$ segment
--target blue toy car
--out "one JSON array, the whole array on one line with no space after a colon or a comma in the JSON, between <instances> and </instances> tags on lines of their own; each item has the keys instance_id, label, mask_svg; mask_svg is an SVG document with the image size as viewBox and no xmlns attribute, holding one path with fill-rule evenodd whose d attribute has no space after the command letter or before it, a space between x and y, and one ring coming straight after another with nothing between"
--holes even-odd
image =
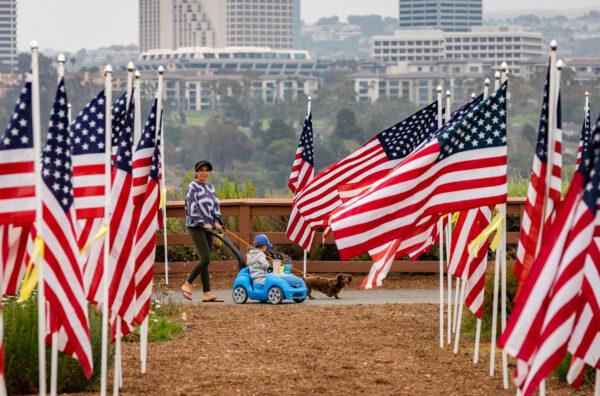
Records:
<instances>
[{"instance_id":1,"label":"blue toy car","mask_svg":"<svg viewBox=\"0 0 600 396\"><path fill-rule=\"evenodd\" d=\"M252 282L248 268L243 268L238 274L234 282L232 295L234 303L243 304L249 299L264 302L269 302L272 304L279 304L285 299L290 299L297 303L303 302L307 296L307 289L303 279L297 276L289 274L280 274L266 273L265 285L255 284Z\"/></svg>"}]
</instances>

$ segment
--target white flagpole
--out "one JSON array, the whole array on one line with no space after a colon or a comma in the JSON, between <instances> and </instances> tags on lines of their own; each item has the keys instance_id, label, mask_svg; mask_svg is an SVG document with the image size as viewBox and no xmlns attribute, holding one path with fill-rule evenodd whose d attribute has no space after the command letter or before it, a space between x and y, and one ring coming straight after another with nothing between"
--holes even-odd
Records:
<instances>
[{"instance_id":1,"label":"white flagpole","mask_svg":"<svg viewBox=\"0 0 600 396\"><path fill-rule=\"evenodd\" d=\"M35 222L37 235L43 237L42 233L41 190L41 170L39 158L41 157L41 134L40 111L39 73L38 58L38 45L36 41L32 41L31 43L32 97L32 117L34 141L34 167L36 180L35 189L36 211L36 218ZM46 362L45 335L46 331L45 324L45 317L46 305L44 287L44 261L37 257L33 260L38 268L38 347L39 379L39 392L40 396L46 395Z\"/></svg>"},{"instance_id":2,"label":"white flagpole","mask_svg":"<svg viewBox=\"0 0 600 396\"><path fill-rule=\"evenodd\" d=\"M600 369L596 369L595 382L595 387L594 396L600 396Z\"/></svg>"},{"instance_id":3,"label":"white flagpole","mask_svg":"<svg viewBox=\"0 0 600 396\"><path fill-rule=\"evenodd\" d=\"M443 219L438 219L439 241L439 282L440 280L439 289L439 328L440 334L439 345L442 349L444 345L444 309L443 305L444 285L444 270L443 247ZM437 99L438 111L437 115L438 121L438 129L441 129L443 125L442 116L443 116L442 111L442 86L438 84L437 91Z\"/></svg>"},{"instance_id":4,"label":"white flagpole","mask_svg":"<svg viewBox=\"0 0 600 396\"><path fill-rule=\"evenodd\" d=\"M304 250L303 255L303 277L306 278L307 274L307 254L308 254L307 250ZM306 117L308 118L310 116L311 112L311 103L312 99L311 96L308 96L307 105L307 113Z\"/></svg>"},{"instance_id":5,"label":"white flagpole","mask_svg":"<svg viewBox=\"0 0 600 396\"><path fill-rule=\"evenodd\" d=\"M495 256L494 277L493 305L491 334L490 353L490 366L489 375L494 377L495 361L497 326L498 300L499 288L500 254L501 249L497 249ZM494 89L497 90L500 86L501 75L499 71L496 71Z\"/></svg>"},{"instance_id":6,"label":"white flagpole","mask_svg":"<svg viewBox=\"0 0 600 396\"><path fill-rule=\"evenodd\" d=\"M448 302L447 305L447 340L448 346L451 342L452 324L452 276L447 272L447 288L448 286L447 295ZM447 90L445 94L446 95L445 122L448 123L450 119L451 115L451 91ZM450 249L447 242L446 245L446 260L450 260ZM448 227L446 230L446 239L448 236ZM448 218L447 227L450 223L450 218ZM443 234L440 232L440 241ZM444 249L441 247L443 246L440 242L440 249Z\"/></svg>"},{"instance_id":7,"label":"white flagpole","mask_svg":"<svg viewBox=\"0 0 600 396\"><path fill-rule=\"evenodd\" d=\"M507 220L506 211L506 204L501 204L500 209L503 217L500 246L501 251L500 255L501 263L501 327L503 333L506 329L507 315L507 277L506 254L506 224ZM507 353L502 349L502 371L503 385L504 389L508 389L508 374ZM506 62L503 62L501 66L501 81L503 82L508 79L508 66Z\"/></svg>"},{"instance_id":8,"label":"white flagpole","mask_svg":"<svg viewBox=\"0 0 600 396\"><path fill-rule=\"evenodd\" d=\"M116 332L115 339L115 357L113 391L113 395L118 395L120 386L122 387L121 341L122 334L121 327L121 318L116 314L115 319ZM127 93L126 98L126 106L128 111L131 100L131 97L133 90L134 66L132 62L129 62L128 67ZM134 137L135 135L135 130L137 122L134 124ZM136 102L136 108L139 108L139 104ZM135 146L131 149L135 150ZM137 88L136 91L140 91ZM137 117L134 118L137 121ZM135 136L134 138L134 144L135 142Z\"/></svg>"},{"instance_id":9,"label":"white flagpole","mask_svg":"<svg viewBox=\"0 0 600 396\"><path fill-rule=\"evenodd\" d=\"M133 62L129 62L127 66L128 72L127 78L126 93L126 108L128 111L131 98L131 97L133 89L133 80L134 66Z\"/></svg>"},{"instance_id":10,"label":"white flagpole","mask_svg":"<svg viewBox=\"0 0 600 396\"><path fill-rule=\"evenodd\" d=\"M165 132L163 128L163 124L159 124L162 119L162 108L163 90L164 70L164 66L159 66L158 71L159 74L158 79L158 91L157 114L156 132L161 128L162 135L160 151L161 157L161 163L162 187L166 188L166 168L164 144L165 140ZM168 235L166 206L166 202L162 209L163 225L164 259L165 283L168 286L169 272L168 249ZM162 189L161 191L161 198L162 196Z\"/></svg>"},{"instance_id":11,"label":"white flagpole","mask_svg":"<svg viewBox=\"0 0 600 396\"><path fill-rule=\"evenodd\" d=\"M459 307L458 312L458 316L456 320L457 324L456 327L456 331L454 343L454 348L453 353L456 355L458 352L462 320L463 306L465 298L466 286L466 279L459 283L461 284L460 294ZM457 277L457 281L461 278Z\"/></svg>"},{"instance_id":12,"label":"white flagpole","mask_svg":"<svg viewBox=\"0 0 600 396\"><path fill-rule=\"evenodd\" d=\"M51 367L50 388L50 392L51 396L56 396L57 392L57 381L58 359L58 332L54 332L56 333L52 333L51 340ZM57 61L57 77L58 83L64 77L65 73L65 62L66 60L64 54L59 54ZM67 105L67 114L69 125L71 122L71 105L69 102Z\"/></svg>"},{"instance_id":13,"label":"white flagpole","mask_svg":"<svg viewBox=\"0 0 600 396\"><path fill-rule=\"evenodd\" d=\"M474 354L473 363L476 367L477 363L478 365L481 330L482 320L479 318L477 318L476 331L475 341ZM486 78L484 82L484 86L483 97L485 99L489 96L489 92L490 80ZM488 254L486 252L486 267L487 265L487 258ZM472 97L475 95L473 93Z\"/></svg>"},{"instance_id":14,"label":"white flagpole","mask_svg":"<svg viewBox=\"0 0 600 396\"><path fill-rule=\"evenodd\" d=\"M105 69L105 175L105 196L104 223L107 227L107 232L104 239L103 254L102 301L101 365L101 382L100 395L105 396L107 392L107 371L108 349L108 320L109 312L108 307L109 301L108 297L109 281L110 240L111 230L110 224L111 190L112 130L112 113L111 109L112 101L112 67L108 64Z\"/></svg>"},{"instance_id":15,"label":"white flagpole","mask_svg":"<svg viewBox=\"0 0 600 396\"><path fill-rule=\"evenodd\" d=\"M140 328L140 348L141 370L142 374L146 373L147 365L148 326L148 316L146 316ZM157 100L157 108L155 128L155 139L157 138L161 127L162 104L163 84L164 67L160 66L158 72L158 78L156 98ZM167 263L167 246L166 221L164 217L166 213L163 206L163 219L164 229L165 263ZM161 155L165 155L162 152L163 144L161 138ZM167 276L167 271L165 271L165 275ZM167 268L165 264L165 270Z\"/></svg>"}]
</instances>

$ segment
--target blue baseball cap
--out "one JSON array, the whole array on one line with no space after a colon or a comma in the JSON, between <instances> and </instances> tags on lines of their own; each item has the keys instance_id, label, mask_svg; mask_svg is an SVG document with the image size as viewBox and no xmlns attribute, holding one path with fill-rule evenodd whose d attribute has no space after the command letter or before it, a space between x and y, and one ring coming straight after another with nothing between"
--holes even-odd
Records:
<instances>
[{"instance_id":1,"label":"blue baseball cap","mask_svg":"<svg viewBox=\"0 0 600 396\"><path fill-rule=\"evenodd\" d=\"M267 246L268 248L272 248L273 246L268 239L266 235L262 234L258 234L257 236L256 234L254 241L255 241L255 245L256 247L263 246Z\"/></svg>"}]
</instances>

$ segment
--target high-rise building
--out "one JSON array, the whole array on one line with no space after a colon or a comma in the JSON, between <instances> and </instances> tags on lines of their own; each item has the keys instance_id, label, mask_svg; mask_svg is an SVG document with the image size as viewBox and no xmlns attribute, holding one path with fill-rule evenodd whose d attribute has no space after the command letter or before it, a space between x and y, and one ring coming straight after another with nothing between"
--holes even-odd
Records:
<instances>
[{"instance_id":1,"label":"high-rise building","mask_svg":"<svg viewBox=\"0 0 600 396\"><path fill-rule=\"evenodd\" d=\"M0 0L0 69L4 71L14 71L17 66L17 27L16 22L16 0Z\"/></svg>"},{"instance_id":2,"label":"high-rise building","mask_svg":"<svg viewBox=\"0 0 600 396\"><path fill-rule=\"evenodd\" d=\"M141 52L151 49L174 49L182 47L223 47L226 43L225 17L226 5L224 1L216 0L139 0L139 43Z\"/></svg>"},{"instance_id":3,"label":"high-rise building","mask_svg":"<svg viewBox=\"0 0 600 396\"><path fill-rule=\"evenodd\" d=\"M419 28L440 29L446 31L467 31L473 26L478 26L482 24L482 0L399 0L399 27L402 29L412 29Z\"/></svg>"},{"instance_id":4,"label":"high-rise building","mask_svg":"<svg viewBox=\"0 0 600 396\"><path fill-rule=\"evenodd\" d=\"M142 52L152 49L175 49L183 47L207 47L244 46L267 47L281 49L298 48L300 32L300 0L139 0L139 44Z\"/></svg>"}]
</instances>

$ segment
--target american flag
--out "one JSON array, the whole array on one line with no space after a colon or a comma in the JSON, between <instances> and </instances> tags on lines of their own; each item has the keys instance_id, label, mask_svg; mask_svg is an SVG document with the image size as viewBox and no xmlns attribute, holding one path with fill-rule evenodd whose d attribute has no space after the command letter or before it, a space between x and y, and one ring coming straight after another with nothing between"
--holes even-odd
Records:
<instances>
[{"instance_id":1,"label":"american flag","mask_svg":"<svg viewBox=\"0 0 600 396\"><path fill-rule=\"evenodd\" d=\"M401 241L395 241L389 242L369 251L373 263L368 276L364 278L362 287L368 289L381 286L383 281L389 272L394 259L407 255L414 261L433 244L438 240L439 234L437 216L428 216L422 220L411 236L407 236ZM376 180L368 180L363 182L349 185L344 185L339 187L340 196L344 202L346 202L368 189ZM450 119L451 123L455 122L482 101L483 94L471 101L452 113ZM426 136L426 139L432 138L435 134L432 136ZM446 224L447 218L444 218L443 223Z\"/></svg>"},{"instance_id":2,"label":"american flag","mask_svg":"<svg viewBox=\"0 0 600 396\"><path fill-rule=\"evenodd\" d=\"M33 145L33 138L31 100L31 77L27 75L25 85L17 102L11 119L0 141L0 224L23 224L32 223L35 219L35 182L34 165L35 155Z\"/></svg>"},{"instance_id":3,"label":"american flag","mask_svg":"<svg viewBox=\"0 0 600 396\"><path fill-rule=\"evenodd\" d=\"M578 153L576 159L576 167L580 164L583 146L587 143L591 135L591 119L590 110L587 106L584 121L582 125L582 129L579 143L578 148Z\"/></svg>"},{"instance_id":4,"label":"american flag","mask_svg":"<svg viewBox=\"0 0 600 396\"><path fill-rule=\"evenodd\" d=\"M103 242L92 244L85 254L84 277L85 290L89 301L98 304L102 302L101 289L101 285L104 261L103 250ZM120 131L125 129L126 115L126 94L122 94L120 98L111 105L111 127L112 131L111 142L111 151L114 167L114 161L118 146L118 139L120 135ZM95 236L101 227L104 218L96 218L83 221L79 238L80 248L84 246L89 240ZM105 142L104 133L98 133L98 138L95 140ZM104 205L104 198L97 197L98 205ZM96 179L104 185L104 177ZM102 158L102 167L104 170L104 160L103 153ZM104 175L103 169L101 174Z\"/></svg>"},{"instance_id":5,"label":"american flag","mask_svg":"<svg viewBox=\"0 0 600 396\"><path fill-rule=\"evenodd\" d=\"M33 225L4 225L0 226L0 263L2 263L2 282L0 291L2 296L9 295L16 295L20 284L26 271L27 245L30 240L36 236L32 235Z\"/></svg>"},{"instance_id":6,"label":"american flag","mask_svg":"<svg viewBox=\"0 0 600 396\"><path fill-rule=\"evenodd\" d=\"M133 200L135 205L141 205L144 201L147 181L152 163L155 145L156 125L157 100L155 99L134 154L133 161L133 183L132 192Z\"/></svg>"},{"instance_id":7,"label":"american flag","mask_svg":"<svg viewBox=\"0 0 600 396\"><path fill-rule=\"evenodd\" d=\"M437 128L437 102L434 102L406 119L387 129L377 135L355 152L329 166L314 177L296 196L294 200L286 234L289 239L298 244L306 250L310 249L314 235L315 230L323 228L332 212L341 205L342 201L337 190L340 185L355 183L359 183L368 179L376 180L385 174L411 152Z\"/></svg>"},{"instance_id":8,"label":"american flag","mask_svg":"<svg viewBox=\"0 0 600 396\"><path fill-rule=\"evenodd\" d=\"M303 189L314 176L314 160L313 139L312 114L308 114L304 121L303 128L293 164L288 185L293 194L295 194Z\"/></svg>"},{"instance_id":9,"label":"american flag","mask_svg":"<svg viewBox=\"0 0 600 396\"><path fill-rule=\"evenodd\" d=\"M136 263L135 285L136 294L135 322L141 324L149 313L152 290L152 282L156 248L156 232L159 226L158 221L159 217L160 191L160 129L157 134L158 135L153 152L152 162L145 192L143 204L139 218L140 218L137 230L134 251Z\"/></svg>"},{"instance_id":10,"label":"american flag","mask_svg":"<svg viewBox=\"0 0 600 396\"><path fill-rule=\"evenodd\" d=\"M72 180L73 173L67 112L67 96L63 78L59 83L51 115L47 137L47 144L42 156L42 176L43 182L41 187L42 209L42 224L40 233L45 243L44 262L44 271L45 293L49 308L50 329L49 333L60 332L66 336L68 346L64 350L78 360L88 378L92 375L92 357L87 306L84 290L79 248L77 244L76 221Z\"/></svg>"},{"instance_id":11,"label":"american flag","mask_svg":"<svg viewBox=\"0 0 600 396\"><path fill-rule=\"evenodd\" d=\"M540 231L547 220L552 219L561 198L562 136L560 132L560 96L558 103L556 116L558 128L554 136L555 148L552 156L553 164L552 175L548 186L547 175L548 149L549 89L550 69L548 69L545 87L535 153L533 163L533 167L528 188L527 198L521 222L521 228L515 263L515 275L521 284L524 280L539 249ZM545 206L545 219L542 219L542 212ZM548 190L548 196L545 195L547 186Z\"/></svg>"},{"instance_id":12,"label":"american flag","mask_svg":"<svg viewBox=\"0 0 600 396\"><path fill-rule=\"evenodd\" d=\"M94 99L89 102L73 121L71 125L71 136L73 159L73 182L75 206L78 219L100 218L104 216L105 192L105 101L105 96L103 90Z\"/></svg>"},{"instance_id":13,"label":"american flag","mask_svg":"<svg viewBox=\"0 0 600 396\"><path fill-rule=\"evenodd\" d=\"M557 213L553 224L549 229L543 245L529 272L517 297L505 331L498 343L507 353L528 364L525 370L520 364L518 382L526 394L531 394L539 384L560 362L564 356L575 322L576 315L578 311L583 278L584 262L595 231L595 220L598 199L600 195L600 118L598 124L592 135L591 146L584 146L581 162L574 176L566 196Z\"/></svg>"},{"instance_id":14,"label":"american flag","mask_svg":"<svg viewBox=\"0 0 600 396\"><path fill-rule=\"evenodd\" d=\"M487 254L488 252L489 240L486 240L481 246L476 255L469 255L466 264L466 270L462 275L462 279L466 280L465 295L465 304L474 315L481 319L484 296L485 281L488 259ZM468 211L477 211L477 223L474 228L478 234L484 230L490 223L492 215L492 210L487 206Z\"/></svg>"},{"instance_id":15,"label":"american flag","mask_svg":"<svg viewBox=\"0 0 600 396\"><path fill-rule=\"evenodd\" d=\"M346 259L382 245L395 239L404 238L413 234L417 225L425 218L470 208L506 202L506 170L507 166L506 147L506 81L499 89L457 121L448 124L431 140L410 155L384 177L359 196L345 204L332 215L331 225L341 258Z\"/></svg>"},{"instance_id":16,"label":"american flag","mask_svg":"<svg viewBox=\"0 0 600 396\"><path fill-rule=\"evenodd\" d=\"M600 370L600 320L597 319L600 317L600 238L596 232L587 254L583 272L582 298L580 311L577 316L577 320L568 345L568 351L572 354L569 370L567 377L568 382L575 387L579 387L583 379L586 367L586 363L592 367Z\"/></svg>"},{"instance_id":17,"label":"american flag","mask_svg":"<svg viewBox=\"0 0 600 396\"><path fill-rule=\"evenodd\" d=\"M35 219L35 185L33 135L31 105L31 76L27 74L25 85L15 106L13 114L0 141L0 257L2 275L1 296L8 295L15 295L25 272L25 266L26 248L32 224Z\"/></svg>"},{"instance_id":18,"label":"american flag","mask_svg":"<svg viewBox=\"0 0 600 396\"><path fill-rule=\"evenodd\" d=\"M118 315L127 325L133 322L133 316L132 303L135 297L134 283L135 269L135 263L133 257L133 245L137 220L133 219L134 207L132 200L132 158L134 118L134 109L137 104L132 101L128 110L124 126L121 131L117 143L117 150L115 156L112 178L111 205L110 250L110 266L111 280L109 288L109 302L111 310L111 315L113 322Z\"/></svg>"}]
</instances>

